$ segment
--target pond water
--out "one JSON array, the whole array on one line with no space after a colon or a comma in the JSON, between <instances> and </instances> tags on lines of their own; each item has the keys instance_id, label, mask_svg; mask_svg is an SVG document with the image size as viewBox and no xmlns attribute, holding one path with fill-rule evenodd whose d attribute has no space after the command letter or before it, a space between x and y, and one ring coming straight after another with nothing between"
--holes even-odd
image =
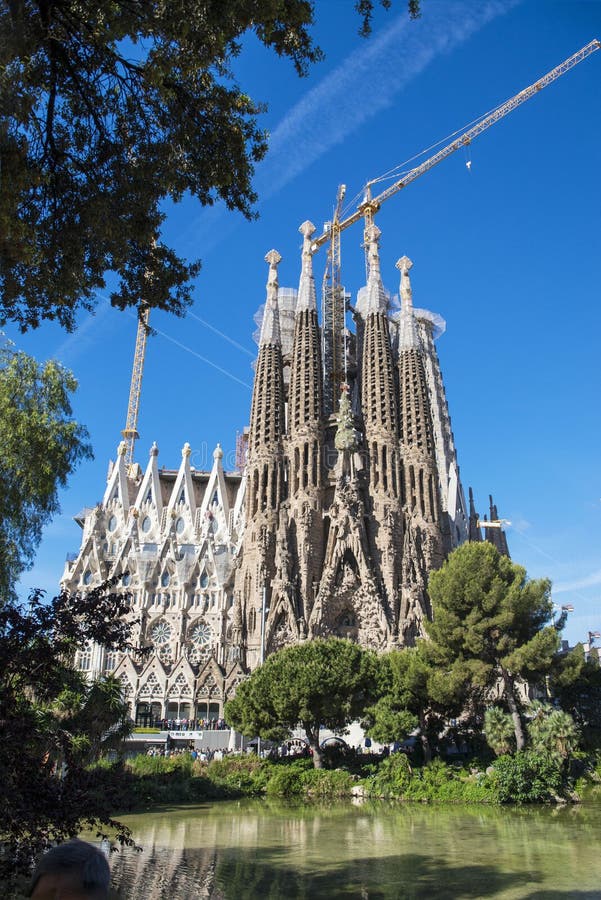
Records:
<instances>
[{"instance_id":1,"label":"pond water","mask_svg":"<svg viewBox=\"0 0 601 900\"><path fill-rule=\"evenodd\" d=\"M334 803L324 806L263 801L222 802L125 817L143 851L126 850L112 855L113 882L121 897L178 900L185 898L328 898L332 897L383 898L601 898L601 804L554 808L510 808Z\"/></svg>"}]
</instances>

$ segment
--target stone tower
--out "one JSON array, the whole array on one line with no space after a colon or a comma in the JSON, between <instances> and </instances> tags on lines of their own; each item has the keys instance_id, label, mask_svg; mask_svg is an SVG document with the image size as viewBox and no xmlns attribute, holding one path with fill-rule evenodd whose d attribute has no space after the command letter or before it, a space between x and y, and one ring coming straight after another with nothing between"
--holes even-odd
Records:
<instances>
[{"instance_id":1,"label":"stone tower","mask_svg":"<svg viewBox=\"0 0 601 900\"><path fill-rule=\"evenodd\" d=\"M397 267L401 273L401 312L398 359L400 406L400 441L403 477L404 540L402 570L401 632L405 642L412 642L422 631L421 618L430 613L426 592L427 578L430 571L440 566L449 547L449 541L445 539L433 434L433 424L424 359L424 350L415 321L409 272L413 262L405 256L397 261Z\"/></svg>"},{"instance_id":2,"label":"stone tower","mask_svg":"<svg viewBox=\"0 0 601 900\"><path fill-rule=\"evenodd\" d=\"M289 643L326 635L346 636L378 650L413 643L430 611L426 588L429 572L440 565L452 547L467 536L467 521L457 497L462 498L446 401L433 344L431 314L413 309L408 257L400 259L402 305L399 322L390 313L390 297L383 285L379 255L380 230L373 224L366 231L369 273L356 310L358 339L356 365L349 365L337 416L329 417L324 410L321 339L312 266L312 224L306 221L300 228L303 238L301 272L291 353L283 361L277 327L277 284L273 259L260 340L251 414L247 481L246 519L236 578L236 631L240 658L251 669L267 654ZM278 472L277 491L260 501L262 483L269 483L269 472ZM281 406L265 416L280 396L287 412L284 422ZM288 386L282 377L284 362L291 367Z\"/></svg>"},{"instance_id":3,"label":"stone tower","mask_svg":"<svg viewBox=\"0 0 601 900\"><path fill-rule=\"evenodd\" d=\"M246 526L244 534L244 549L236 575L235 595L237 608L235 615L232 639L234 655L239 657L251 669L260 662L264 651L264 622L265 600L279 573L276 548L286 487L284 464L285 410L283 367L278 302L278 281L277 268L282 256L272 249L264 258L269 265L266 302L260 337L251 408L246 477Z\"/></svg>"}]
</instances>

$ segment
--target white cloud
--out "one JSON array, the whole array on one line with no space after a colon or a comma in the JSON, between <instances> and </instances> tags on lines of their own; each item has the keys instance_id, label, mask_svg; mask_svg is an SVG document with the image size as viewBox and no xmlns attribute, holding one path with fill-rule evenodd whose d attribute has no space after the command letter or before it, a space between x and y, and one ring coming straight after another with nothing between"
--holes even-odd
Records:
<instances>
[{"instance_id":1,"label":"white cloud","mask_svg":"<svg viewBox=\"0 0 601 900\"><path fill-rule=\"evenodd\" d=\"M425 3L422 18L416 22L410 22L406 14L391 20L380 32L372 36L313 88L307 92L272 131L267 158L257 168L255 186L262 201L274 195L327 152L348 139L350 135L394 101L395 97L436 58L455 49L496 17L504 15L521 0L489 0L483 3L472 0ZM206 210L189 231L191 240L202 246L204 254L221 242L239 223L240 219L228 212L222 203ZM370 171L363 174L369 177L377 174ZM227 216L226 226L220 221Z\"/></svg>"},{"instance_id":2,"label":"white cloud","mask_svg":"<svg viewBox=\"0 0 601 900\"><path fill-rule=\"evenodd\" d=\"M96 297L99 301L95 311L88 314L82 323L78 325L76 331L67 336L54 351L53 357L65 365L73 365L74 360L83 354L89 352L91 348L97 346L100 327L111 309L110 298L96 291Z\"/></svg>"},{"instance_id":3,"label":"white cloud","mask_svg":"<svg viewBox=\"0 0 601 900\"><path fill-rule=\"evenodd\" d=\"M347 140L351 133L392 103L397 94L439 56L456 48L494 18L505 13L516 4L516 0L490 0L484 3L462 2L433 2L425 4L422 19L412 23L404 13L366 42L297 103L275 129L270 137L270 150L265 164L260 167L257 182L259 193L264 199L272 195L333 147Z\"/></svg>"},{"instance_id":4,"label":"white cloud","mask_svg":"<svg viewBox=\"0 0 601 900\"><path fill-rule=\"evenodd\" d=\"M554 593L570 592L601 585L601 568L584 577L573 581L554 584L553 589Z\"/></svg>"}]
</instances>

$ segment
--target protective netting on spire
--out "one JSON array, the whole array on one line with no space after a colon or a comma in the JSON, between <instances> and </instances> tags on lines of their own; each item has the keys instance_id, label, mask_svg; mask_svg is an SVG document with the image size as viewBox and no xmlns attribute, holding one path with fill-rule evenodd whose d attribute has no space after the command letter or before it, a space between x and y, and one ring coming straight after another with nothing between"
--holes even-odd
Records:
<instances>
[{"instance_id":1,"label":"protective netting on spire","mask_svg":"<svg viewBox=\"0 0 601 900\"><path fill-rule=\"evenodd\" d=\"M281 343L282 353L284 356L290 353L292 348L294 333L295 312L298 295L298 291L293 288L280 287L278 290L278 303ZM253 340L259 346L262 325L265 309L265 304L262 304L254 314L253 319L257 327L253 334Z\"/></svg>"}]
</instances>

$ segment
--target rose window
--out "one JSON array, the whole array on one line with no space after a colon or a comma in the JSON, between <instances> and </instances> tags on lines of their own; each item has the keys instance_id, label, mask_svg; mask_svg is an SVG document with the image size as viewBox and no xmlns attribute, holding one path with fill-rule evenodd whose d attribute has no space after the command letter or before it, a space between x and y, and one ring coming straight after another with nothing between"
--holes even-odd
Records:
<instances>
[{"instance_id":1,"label":"rose window","mask_svg":"<svg viewBox=\"0 0 601 900\"><path fill-rule=\"evenodd\" d=\"M169 642L171 635L171 626L166 622L161 621L154 626L151 631L151 637L155 644L159 645L163 645Z\"/></svg>"},{"instance_id":2,"label":"rose window","mask_svg":"<svg viewBox=\"0 0 601 900\"><path fill-rule=\"evenodd\" d=\"M199 647L209 644L211 637L211 629L209 625L205 623L198 623L193 627L191 634L191 639L192 643Z\"/></svg>"}]
</instances>

